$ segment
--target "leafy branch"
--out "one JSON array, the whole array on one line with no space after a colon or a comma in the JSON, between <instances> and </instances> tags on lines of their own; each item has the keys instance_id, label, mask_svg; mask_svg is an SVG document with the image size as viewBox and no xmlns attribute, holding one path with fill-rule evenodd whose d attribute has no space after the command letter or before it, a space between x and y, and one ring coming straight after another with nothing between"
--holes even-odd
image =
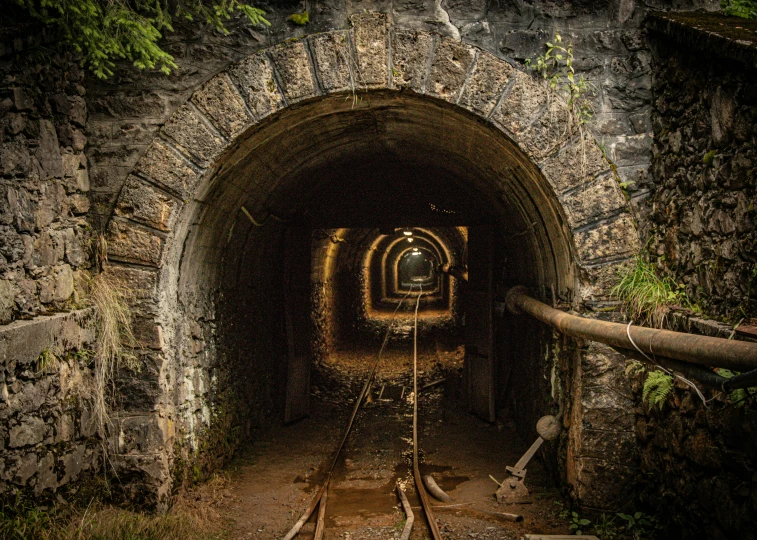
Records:
<instances>
[{"instance_id":1,"label":"leafy branch","mask_svg":"<svg viewBox=\"0 0 757 540\"><path fill-rule=\"evenodd\" d=\"M537 57L535 61L527 60L525 64L533 69L549 82L549 86L553 91L563 93L566 97L566 102L574 118L580 127L590 120L593 115L593 108L588 96L591 92L590 85L581 74L577 75L574 66L574 56L572 43L563 46L562 36L556 31L552 42L547 42L545 53Z\"/></svg>"},{"instance_id":2,"label":"leafy branch","mask_svg":"<svg viewBox=\"0 0 757 540\"><path fill-rule=\"evenodd\" d=\"M244 0L13 0L33 18L56 28L82 57L82 64L100 78L112 76L116 60L129 60L137 69L156 69L168 74L177 67L172 55L161 48L158 42L166 31L173 32L175 20L202 21L221 33L229 34L226 23L234 15L240 12L253 25L269 25L262 10L249 4Z\"/></svg>"},{"instance_id":3,"label":"leafy branch","mask_svg":"<svg viewBox=\"0 0 757 540\"><path fill-rule=\"evenodd\" d=\"M733 16L749 19L757 19L757 2L754 0L721 0L720 5L724 15Z\"/></svg>"}]
</instances>

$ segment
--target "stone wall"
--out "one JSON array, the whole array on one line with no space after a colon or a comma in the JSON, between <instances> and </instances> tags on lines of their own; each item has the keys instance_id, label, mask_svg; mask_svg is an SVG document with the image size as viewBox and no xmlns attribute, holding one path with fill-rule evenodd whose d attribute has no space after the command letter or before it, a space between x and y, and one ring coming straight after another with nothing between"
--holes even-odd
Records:
<instances>
[{"instance_id":1,"label":"stone wall","mask_svg":"<svg viewBox=\"0 0 757 540\"><path fill-rule=\"evenodd\" d=\"M669 27L663 18L653 20L656 49L653 122L655 138L653 146L653 163L649 180L652 196L646 204L646 219L650 253L659 265L685 285L687 294L709 316L719 317L734 323L744 317L757 316L757 233L755 229L757 186L757 73L753 66L730 57L728 43L707 48L692 46L696 33L690 36L682 34L688 26L709 19L676 17ZM757 49L753 49L752 58L757 58Z\"/></svg>"},{"instance_id":2,"label":"stone wall","mask_svg":"<svg viewBox=\"0 0 757 540\"><path fill-rule=\"evenodd\" d=\"M754 316L757 305L757 236L754 231L757 153L757 72L754 68L757 49L745 42L736 44L719 17L679 14L654 16L649 22L654 49L653 122L654 135L652 165L646 186L651 196L639 206L650 258L660 270L685 285L687 294L710 316L729 321L725 324L675 311L668 321L672 330L729 338L734 323L744 317ZM667 538L755 538L753 514L757 508L757 414L753 397L737 407L727 394L704 390L707 406L681 381L663 407L652 409L640 400L644 375L632 377L636 417L634 426L640 455L640 504L668 525ZM754 23L733 19L729 27L754 27Z\"/></svg>"},{"instance_id":3,"label":"stone wall","mask_svg":"<svg viewBox=\"0 0 757 540\"><path fill-rule=\"evenodd\" d=\"M259 3L266 11L272 26L251 29L239 21L232 21L229 37L205 31L196 25L180 27L166 38L166 47L180 67L171 75L135 72L131 66L122 66L110 80L103 82L90 77L87 81L89 114L87 132L91 140L87 153L92 180L93 222L101 222L111 215L116 197L133 167L161 126L192 92L232 63L260 49L310 34L349 27L348 16L368 10L388 13L397 27L437 32L476 45L497 56L519 63L543 53L545 44L558 30L566 43L573 43L577 70L587 78L593 89L594 116L590 126L616 164L622 181L639 183L648 168L651 133L649 118L652 91L651 54L641 24L650 6L659 9L705 8L718 10L718 3L711 0L689 0L683 3L662 1L640 4L632 0L569 2L559 4L545 0L526 3L515 0L422 0L415 2L383 0L309 0L289 3ZM308 10L311 22L304 27L286 21L289 14Z\"/></svg>"},{"instance_id":4,"label":"stone wall","mask_svg":"<svg viewBox=\"0 0 757 540\"><path fill-rule=\"evenodd\" d=\"M92 232L86 218L90 208L88 164L85 156L87 115L86 91L83 85L84 75L70 55L53 53L47 56L25 51L30 45L20 37L0 48L4 54L0 58L0 201L0 325L16 319L70 309L81 302L88 269L91 265L89 247Z\"/></svg>"},{"instance_id":5,"label":"stone wall","mask_svg":"<svg viewBox=\"0 0 757 540\"><path fill-rule=\"evenodd\" d=\"M754 527L754 515L757 505L757 413L753 396L740 406L735 406L731 398L717 391L704 390L707 406L683 383L678 381L672 394L661 408L651 408L640 400L644 375L632 376L636 412L635 431L640 457L640 484L638 490L638 503L658 517L667 528L666 538L677 539L706 537L716 539L739 538L752 539L757 537ZM725 338L731 334L731 326L676 313L672 320L673 329Z\"/></svg>"},{"instance_id":6,"label":"stone wall","mask_svg":"<svg viewBox=\"0 0 757 540\"><path fill-rule=\"evenodd\" d=\"M95 333L91 323L92 310L83 310L27 321L16 321L0 329L0 500L11 500L18 491L41 498L54 498L56 491L64 490L87 473L97 472L101 465L102 440L98 422L92 413L91 400L92 385L91 355L84 353L94 340Z\"/></svg>"}]
</instances>

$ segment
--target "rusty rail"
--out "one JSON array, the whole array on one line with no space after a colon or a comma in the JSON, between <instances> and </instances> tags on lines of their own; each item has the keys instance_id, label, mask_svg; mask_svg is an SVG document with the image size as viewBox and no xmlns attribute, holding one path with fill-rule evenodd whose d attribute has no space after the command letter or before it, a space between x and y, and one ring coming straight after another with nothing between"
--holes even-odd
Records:
<instances>
[{"instance_id":1,"label":"rusty rail","mask_svg":"<svg viewBox=\"0 0 757 540\"><path fill-rule=\"evenodd\" d=\"M739 371L757 370L757 343L732 340L636 326L597 320L569 314L549 306L527 295L525 287L519 286L508 290L505 301L508 311L515 314L527 314L567 335L603 343L614 347L631 350L640 350L647 354L706 366L726 368Z\"/></svg>"}]
</instances>

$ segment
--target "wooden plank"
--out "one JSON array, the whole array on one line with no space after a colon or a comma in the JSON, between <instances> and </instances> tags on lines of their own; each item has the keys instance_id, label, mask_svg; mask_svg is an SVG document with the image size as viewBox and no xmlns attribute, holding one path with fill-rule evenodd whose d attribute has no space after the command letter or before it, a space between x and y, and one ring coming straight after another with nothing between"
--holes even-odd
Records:
<instances>
[{"instance_id":1,"label":"wooden plank","mask_svg":"<svg viewBox=\"0 0 757 540\"><path fill-rule=\"evenodd\" d=\"M489 229L484 227L470 227L468 238L468 282L463 291L465 311L465 369L469 411L490 422L495 421L495 363L493 341L492 237Z\"/></svg>"},{"instance_id":2,"label":"wooden plank","mask_svg":"<svg viewBox=\"0 0 757 540\"><path fill-rule=\"evenodd\" d=\"M290 227L285 235L285 269L286 280L285 299L285 317L287 340L287 383L284 422L289 423L303 418L309 415L311 348L311 307L310 303L311 263L311 231L304 227Z\"/></svg>"}]
</instances>

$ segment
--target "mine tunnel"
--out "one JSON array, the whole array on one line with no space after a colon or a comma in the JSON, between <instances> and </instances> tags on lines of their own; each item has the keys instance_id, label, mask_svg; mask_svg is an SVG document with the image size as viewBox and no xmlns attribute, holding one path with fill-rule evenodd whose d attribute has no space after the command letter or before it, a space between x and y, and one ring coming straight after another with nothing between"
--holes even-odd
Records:
<instances>
[{"instance_id":1,"label":"mine tunnel","mask_svg":"<svg viewBox=\"0 0 757 540\"><path fill-rule=\"evenodd\" d=\"M64 48L47 58L40 45L50 37L37 26L16 26L0 48L0 64L8 73L0 93L0 465L0 534L35 519L33 537L120 537L115 530L171 529L150 538L284 538L388 538L421 540L546 538L581 531L602 538L755 538L757 418L755 294L755 118L753 24L714 14L653 13L640 2L527 2L515 9L506 2L325 2L267 4L272 26L232 24L228 34L185 28L160 40L177 64L134 74L111 52L88 51L105 64L87 77L63 19ZM95 2L105 9L126 9L134 3Z\"/></svg>"},{"instance_id":2,"label":"mine tunnel","mask_svg":"<svg viewBox=\"0 0 757 540\"><path fill-rule=\"evenodd\" d=\"M466 462L487 451L492 469L514 464L536 436L535 424L542 415L562 413L565 399L552 331L534 319L494 313L495 302L509 286L525 285L544 298L569 305L574 278L563 218L538 169L509 141L472 116L438 102L374 94L363 97L372 107L344 107L343 98L320 100L289 112L253 133L220 164L217 178L197 208L180 262L178 295L194 328L186 327L186 351L201 333L219 336L209 373L210 403L222 403L231 389L241 402L241 428L252 443L271 429L284 439L273 439L273 447L287 453L280 443L326 431L333 437L312 445L325 455L332 451L365 376L387 338L363 422L360 416L344 455L372 431L371 423L399 413L411 394L414 310L417 304L420 384L434 386L419 400L421 423L433 431L423 453L445 455L438 464L430 456L425 466L440 470L439 483L462 476ZM392 517L395 481L408 471L402 453L412 423L402 418L379 428L372 452L388 452L382 463L357 467L364 476L379 474L361 501ZM559 479L556 446L551 447L547 467L535 462L534 480L544 489L554 489ZM214 322L207 319L200 291L219 290ZM332 520L349 519L351 505L331 497ZM480 470L473 488L492 496L497 486ZM188 424L202 425L204 410L187 410ZM281 483L301 455L295 454L281 472ZM346 471L346 487L359 473ZM342 523L346 530L366 524ZM207 351L196 351L197 365ZM462 453L450 452L454 440ZM328 401L337 395L341 408ZM359 495L343 493L343 501Z\"/></svg>"}]
</instances>

